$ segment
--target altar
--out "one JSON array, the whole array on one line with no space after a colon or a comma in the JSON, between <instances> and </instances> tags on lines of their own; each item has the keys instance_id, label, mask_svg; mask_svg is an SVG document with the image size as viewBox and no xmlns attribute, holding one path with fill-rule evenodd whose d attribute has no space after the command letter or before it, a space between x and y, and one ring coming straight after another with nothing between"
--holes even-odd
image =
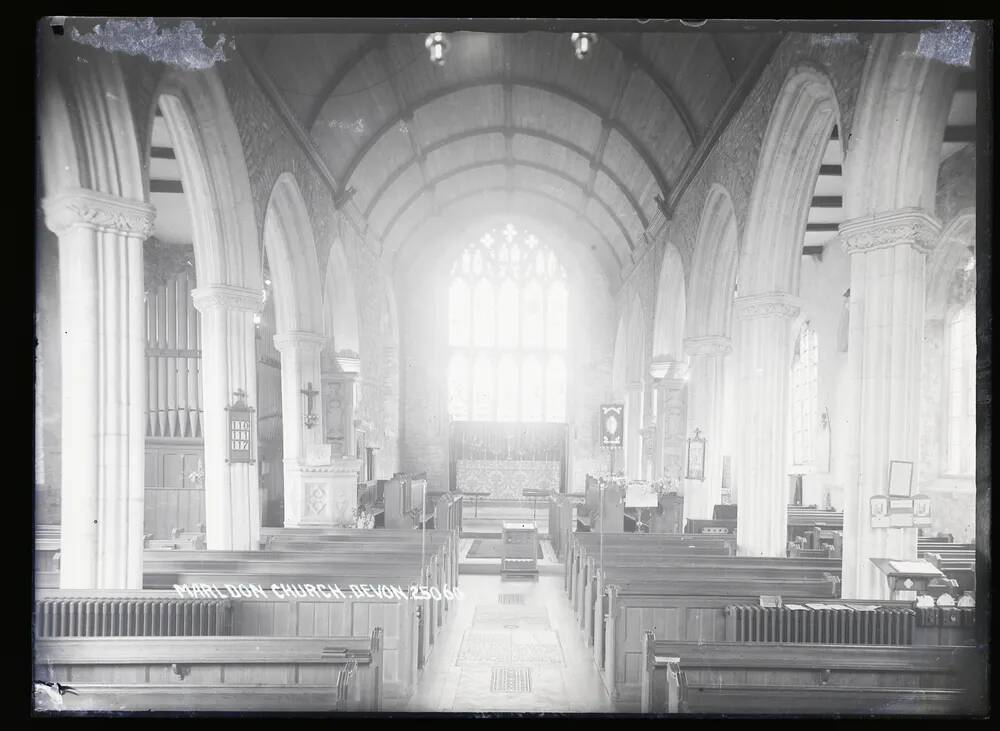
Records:
<instances>
[{"instance_id":1,"label":"altar","mask_svg":"<svg viewBox=\"0 0 1000 731\"><path fill-rule=\"evenodd\" d=\"M488 499L499 500L524 499L523 490L550 490L558 493L561 480L561 462L552 460L463 460L456 460L456 486L459 491L488 492Z\"/></svg>"},{"instance_id":2,"label":"altar","mask_svg":"<svg viewBox=\"0 0 1000 731\"><path fill-rule=\"evenodd\" d=\"M565 492L567 441L567 425L559 423L455 422L450 423L449 455L450 489L464 492L487 493L481 496L487 500L525 500L524 490L550 490L554 492Z\"/></svg>"}]
</instances>

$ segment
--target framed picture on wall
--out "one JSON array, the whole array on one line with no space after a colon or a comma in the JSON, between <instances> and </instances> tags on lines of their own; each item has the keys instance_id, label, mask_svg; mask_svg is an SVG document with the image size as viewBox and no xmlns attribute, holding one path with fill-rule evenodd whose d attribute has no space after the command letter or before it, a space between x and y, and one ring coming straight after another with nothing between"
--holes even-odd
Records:
<instances>
[{"instance_id":1,"label":"framed picture on wall","mask_svg":"<svg viewBox=\"0 0 1000 731\"><path fill-rule=\"evenodd\" d=\"M687 464L686 479L698 480L702 481L706 478L704 476L705 462L705 446L706 440L700 435L700 429L696 429L694 436L688 439L688 457Z\"/></svg>"},{"instance_id":2,"label":"framed picture on wall","mask_svg":"<svg viewBox=\"0 0 1000 731\"><path fill-rule=\"evenodd\" d=\"M913 469L913 462L892 460L889 464L889 483L888 495L898 497L910 497L912 491Z\"/></svg>"}]
</instances>

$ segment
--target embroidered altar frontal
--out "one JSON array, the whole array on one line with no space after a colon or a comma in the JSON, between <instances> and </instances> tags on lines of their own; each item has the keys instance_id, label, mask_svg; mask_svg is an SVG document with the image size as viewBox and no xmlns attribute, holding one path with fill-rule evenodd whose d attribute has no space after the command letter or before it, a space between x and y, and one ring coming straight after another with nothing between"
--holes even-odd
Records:
<instances>
[{"instance_id":1,"label":"embroidered altar frontal","mask_svg":"<svg viewBox=\"0 0 1000 731\"><path fill-rule=\"evenodd\" d=\"M559 492L561 463L557 461L513 460L458 460L456 464L456 481L458 490L490 492L489 499L522 499L524 489L545 489Z\"/></svg>"}]
</instances>

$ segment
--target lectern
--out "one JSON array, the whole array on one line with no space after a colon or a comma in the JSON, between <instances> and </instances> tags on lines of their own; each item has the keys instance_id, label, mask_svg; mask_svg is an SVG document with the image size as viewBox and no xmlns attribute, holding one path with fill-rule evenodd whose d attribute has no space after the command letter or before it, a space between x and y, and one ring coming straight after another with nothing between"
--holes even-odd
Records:
<instances>
[{"instance_id":1,"label":"lectern","mask_svg":"<svg viewBox=\"0 0 1000 731\"><path fill-rule=\"evenodd\" d=\"M537 528L535 522L503 522L503 556L501 566L501 576L520 576L537 577L537 562L538 540Z\"/></svg>"},{"instance_id":2,"label":"lectern","mask_svg":"<svg viewBox=\"0 0 1000 731\"><path fill-rule=\"evenodd\" d=\"M898 560L886 558L870 558L871 561L887 579L890 591L890 598L894 600L914 600L918 593L926 593L930 582L935 579L944 578L944 574L930 563L924 560Z\"/></svg>"}]
</instances>

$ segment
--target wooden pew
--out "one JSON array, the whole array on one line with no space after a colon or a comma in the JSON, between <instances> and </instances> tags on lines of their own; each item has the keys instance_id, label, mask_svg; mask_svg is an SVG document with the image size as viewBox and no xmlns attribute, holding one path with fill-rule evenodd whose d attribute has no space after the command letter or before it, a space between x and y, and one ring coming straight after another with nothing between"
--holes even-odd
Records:
<instances>
[{"instance_id":1,"label":"wooden pew","mask_svg":"<svg viewBox=\"0 0 1000 731\"><path fill-rule=\"evenodd\" d=\"M419 486L421 481L426 482L426 473L398 473L384 483L385 528L390 529L409 529L422 527L421 520L428 522L433 520L435 507L430 496L430 486L427 487L427 501L421 504L424 493L423 489Z\"/></svg>"},{"instance_id":2,"label":"wooden pew","mask_svg":"<svg viewBox=\"0 0 1000 731\"><path fill-rule=\"evenodd\" d=\"M578 506L582 504L583 496L557 493L551 493L549 499L548 536L553 549L560 560L564 560L567 552L570 539L575 530L576 524L575 512Z\"/></svg>"},{"instance_id":3,"label":"wooden pew","mask_svg":"<svg viewBox=\"0 0 1000 731\"><path fill-rule=\"evenodd\" d=\"M346 595L362 593L362 584L374 587L400 587L405 596L371 597L371 601L409 602L418 606L419 628L417 652L420 666L428 659L443 625L445 587L434 560L427 566L421 565L419 553L397 552L383 555L384 561L378 561L370 554L339 554L316 552L299 553L269 552L223 552L205 551L195 556L182 552L147 552L144 567L144 587L151 589L164 589L183 584L209 584L227 592L226 585L236 588L241 584L260 586L266 592L273 585L335 585ZM435 598L414 595L411 591L412 586L426 586ZM333 592L332 588L316 592L315 600L330 599L325 595ZM379 593L373 588L369 593Z\"/></svg>"},{"instance_id":4,"label":"wooden pew","mask_svg":"<svg viewBox=\"0 0 1000 731\"><path fill-rule=\"evenodd\" d=\"M731 555L734 549L734 543L718 536L678 536L674 534L635 534L604 537L603 542L599 535L585 533L572 535L568 553L564 566L564 585L571 599L577 598L577 587L585 586L586 570L586 557L591 556L600 556L603 548L604 555L614 555L623 551L633 553L640 551L647 555L691 557L697 555L722 556Z\"/></svg>"},{"instance_id":5,"label":"wooden pew","mask_svg":"<svg viewBox=\"0 0 1000 731\"><path fill-rule=\"evenodd\" d=\"M866 714L880 713L930 715L968 713L981 695L981 688L969 671L980 664L974 647L913 647L710 642L706 643L656 639L653 632L645 632L639 710L644 713Z\"/></svg>"},{"instance_id":6,"label":"wooden pew","mask_svg":"<svg viewBox=\"0 0 1000 731\"><path fill-rule=\"evenodd\" d=\"M679 598L706 597L728 597L731 605L735 596L752 596L755 602L762 595L789 597L817 597L828 601L839 597L839 581L837 577L789 576L779 577L757 576L748 568L741 577L692 579L688 577L664 580L651 579L646 575L616 575L607 579L605 595L596 597L586 610L584 633L588 646L592 645L595 659L613 699L636 688L628 685L636 681L635 675L628 672L629 654L638 652L635 642L639 628L650 629L643 624L658 618L659 626L667 626L679 633L684 630L669 623L672 615L679 621L676 611ZM724 616L712 619L724 628Z\"/></svg>"},{"instance_id":7,"label":"wooden pew","mask_svg":"<svg viewBox=\"0 0 1000 731\"><path fill-rule=\"evenodd\" d=\"M448 566L447 574L449 583L454 586L458 585L459 553L459 534L457 530L445 531L427 531L423 536L420 531L391 529L368 530L329 528L262 528L261 544L268 550L315 550L317 544L350 544L356 546L367 545L373 542L383 542L399 548L405 546L414 548L419 552L422 544L428 553L443 548L445 556L441 564Z\"/></svg>"},{"instance_id":8,"label":"wooden pew","mask_svg":"<svg viewBox=\"0 0 1000 731\"><path fill-rule=\"evenodd\" d=\"M103 637L41 639L35 645L35 679L68 685L76 692L63 695L63 710L142 711L380 711L383 706L382 670L383 658L381 629L375 628L369 638L341 637Z\"/></svg>"},{"instance_id":9,"label":"wooden pew","mask_svg":"<svg viewBox=\"0 0 1000 731\"><path fill-rule=\"evenodd\" d=\"M446 492L432 494L433 500L433 530L454 530L461 534L462 523L463 497L461 493Z\"/></svg>"},{"instance_id":10,"label":"wooden pew","mask_svg":"<svg viewBox=\"0 0 1000 731\"><path fill-rule=\"evenodd\" d=\"M368 636L376 625L384 628L384 685L386 698L408 698L415 686L418 670L426 661L433 645L431 641L430 599L405 599L393 596L357 596L347 587L351 584L378 584L407 586L410 582L407 574L393 576L384 570L369 566L350 575L334 571L326 571L319 578L314 571L298 576L291 574L247 574L236 576L230 571L218 572L209 567L160 573L146 576L147 588L166 588L178 584L199 584L214 585L226 595L225 584L258 584L264 589L264 596L233 598L233 635L284 637L317 636ZM322 583L339 586L344 596L309 595L303 585ZM271 591L271 584L291 586L293 591L283 590L279 596ZM328 589L321 594L333 594Z\"/></svg>"},{"instance_id":11,"label":"wooden pew","mask_svg":"<svg viewBox=\"0 0 1000 731\"><path fill-rule=\"evenodd\" d=\"M927 551L922 557L945 574L947 578L957 582L957 590L959 594L966 591L975 591L976 585L975 565L976 561L974 553L970 554L965 552L938 553Z\"/></svg>"},{"instance_id":12,"label":"wooden pew","mask_svg":"<svg viewBox=\"0 0 1000 731\"><path fill-rule=\"evenodd\" d=\"M624 506L625 486L614 483L608 483L605 489L601 491L601 485L607 480L587 474L585 484L584 503L577 511L578 518L584 518L590 532L597 533L602 532L602 520L604 534L620 534L624 532L625 517Z\"/></svg>"}]
</instances>

